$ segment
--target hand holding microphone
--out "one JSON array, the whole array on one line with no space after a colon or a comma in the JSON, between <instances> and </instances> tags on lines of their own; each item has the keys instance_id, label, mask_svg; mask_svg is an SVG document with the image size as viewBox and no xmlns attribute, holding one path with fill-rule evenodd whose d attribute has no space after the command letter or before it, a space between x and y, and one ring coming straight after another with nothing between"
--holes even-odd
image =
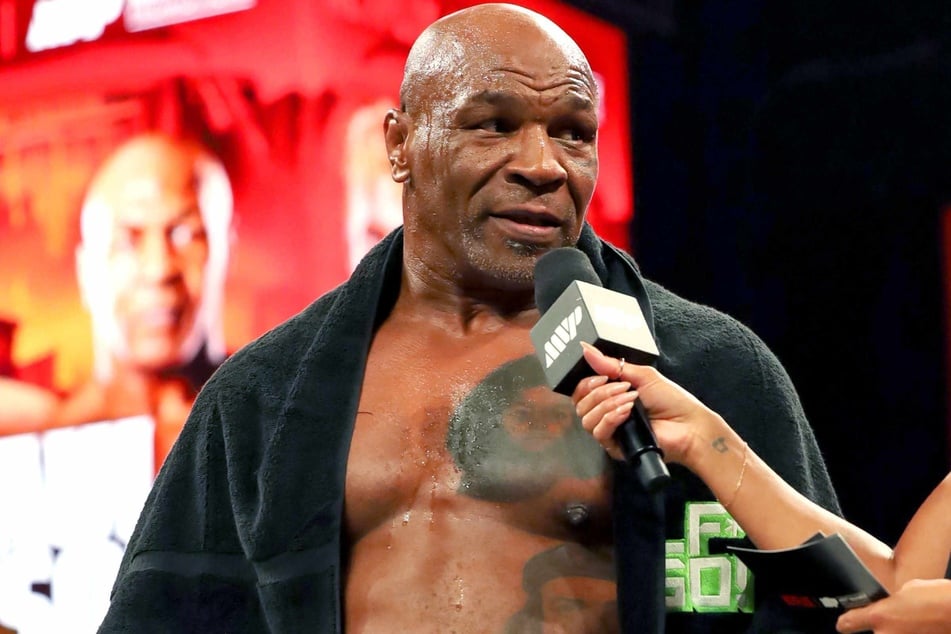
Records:
<instances>
[{"instance_id":1,"label":"hand holding microphone","mask_svg":"<svg viewBox=\"0 0 951 634\"><path fill-rule=\"evenodd\" d=\"M639 393L635 386L639 383L631 378L636 369L649 367L625 363L624 359L616 359L607 356L586 342L581 342L584 358L597 375L580 381L571 397L576 406L576 412L581 419L583 428L590 433L613 459L622 461L626 458L620 444L614 437L618 428L630 417Z\"/></svg>"},{"instance_id":2,"label":"hand holding microphone","mask_svg":"<svg viewBox=\"0 0 951 634\"><path fill-rule=\"evenodd\" d=\"M583 425L605 448L612 458L623 460L624 456L618 443L613 437L616 429L627 420L636 400L646 404L652 430L668 462L676 462L692 467L692 450L698 440L709 446L710 437L721 434L726 424L688 392L662 375L653 367L628 363L622 365L619 359L607 356L589 344L583 342L585 359L597 376L580 381L572 396Z\"/></svg>"},{"instance_id":3,"label":"hand holding microphone","mask_svg":"<svg viewBox=\"0 0 951 634\"><path fill-rule=\"evenodd\" d=\"M636 298L603 288L587 256L577 249L567 247L553 250L539 257L535 267L535 288L536 306L543 315L531 331L531 338L548 382L554 391L571 396L580 381L596 373L582 354L581 341L587 342L608 353L633 363L648 364L657 359L658 351ZM615 438L619 444L623 458L633 466L642 485L650 492L657 492L669 482L670 476L643 409L639 403L634 402L630 409L628 418L617 427Z\"/></svg>"}]
</instances>

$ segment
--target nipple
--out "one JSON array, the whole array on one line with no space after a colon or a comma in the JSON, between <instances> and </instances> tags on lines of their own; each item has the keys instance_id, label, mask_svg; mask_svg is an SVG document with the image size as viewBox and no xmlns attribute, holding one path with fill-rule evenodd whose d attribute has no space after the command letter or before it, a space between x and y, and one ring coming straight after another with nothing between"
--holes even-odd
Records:
<instances>
[{"instance_id":1,"label":"nipple","mask_svg":"<svg viewBox=\"0 0 951 634\"><path fill-rule=\"evenodd\" d=\"M567 503L564 511L566 519L571 526L578 527L586 523L590 517L591 513L587 504L576 502Z\"/></svg>"}]
</instances>

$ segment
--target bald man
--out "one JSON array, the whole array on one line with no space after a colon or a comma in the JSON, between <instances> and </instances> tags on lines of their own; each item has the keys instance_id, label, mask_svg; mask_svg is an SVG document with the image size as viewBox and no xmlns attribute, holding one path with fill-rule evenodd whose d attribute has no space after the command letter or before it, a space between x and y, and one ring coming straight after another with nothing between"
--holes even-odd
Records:
<instances>
[{"instance_id":1,"label":"bald man","mask_svg":"<svg viewBox=\"0 0 951 634\"><path fill-rule=\"evenodd\" d=\"M0 498L5 520L0 523L0 542L7 544L0 559L0 586L7 601L0 601L0 619L26 631L94 631L106 611L111 584L137 516L157 471L181 431L196 392L224 358L221 307L231 219L231 190L222 164L198 144L152 132L127 140L104 161L91 180L81 211L81 242L75 255L82 299L92 318L95 369L87 382L64 397L36 390L30 394L20 387L10 399L13 383L0 381L0 432L44 432L0 438L0 480L18 485Z\"/></svg>"},{"instance_id":2,"label":"bald man","mask_svg":"<svg viewBox=\"0 0 951 634\"><path fill-rule=\"evenodd\" d=\"M76 265L81 298L92 319L94 368L90 380L62 398L54 392L0 376L0 435L30 432L141 415L151 416L156 425L156 458L159 465L179 433L196 392L226 356L221 312L231 233L232 196L228 177L220 161L196 143L156 133L147 133L132 138L119 147L100 165L87 190L80 217L81 241L76 250Z\"/></svg>"},{"instance_id":3,"label":"bald man","mask_svg":"<svg viewBox=\"0 0 951 634\"><path fill-rule=\"evenodd\" d=\"M134 137L115 150L100 167L89 185L81 213L81 242L75 255L81 297L92 318L94 355L93 379L68 396L52 416L49 428L148 414L156 420L156 455L159 465L177 436L196 392L225 357L221 313L228 253L232 203L230 186L222 164L198 144L155 133Z\"/></svg>"},{"instance_id":4,"label":"bald man","mask_svg":"<svg viewBox=\"0 0 951 634\"><path fill-rule=\"evenodd\" d=\"M229 359L203 389L147 503L125 556L102 631L251 632L554 632L571 622L574 632L662 631L670 609L669 630L733 632L780 624L767 609L753 611L734 561L713 558L713 573L732 575L711 599L679 577L681 594L712 607L699 611L666 601L665 551L679 543L681 567L712 565L686 532L685 509L701 502L727 528L726 515L700 480L680 471L663 501L649 496L627 465L614 464L580 425L570 400L539 388L540 369L528 333L540 316L533 299L535 259L555 247L576 246L587 254L607 287L636 296L649 317L667 372L733 414L751 444L794 486L827 507L838 508L824 467L794 392L776 359L750 331L719 313L684 300L642 278L631 258L598 238L584 220L597 178L598 88L580 47L546 17L513 5L486 3L433 22L416 41L406 62L399 104L382 118L391 177L402 186L403 227L375 246L345 283ZM564 579L539 611L528 571L544 552L576 551L546 563L548 577ZM570 567L588 556L612 572L591 580ZM709 533L713 519L696 528Z\"/></svg>"}]
</instances>

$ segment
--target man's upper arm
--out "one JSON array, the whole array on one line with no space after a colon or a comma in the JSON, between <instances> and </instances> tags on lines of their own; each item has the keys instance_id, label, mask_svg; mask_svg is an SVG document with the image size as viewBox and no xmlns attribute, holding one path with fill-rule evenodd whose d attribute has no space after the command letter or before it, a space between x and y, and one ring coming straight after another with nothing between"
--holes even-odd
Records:
<instances>
[{"instance_id":1,"label":"man's upper arm","mask_svg":"<svg viewBox=\"0 0 951 634\"><path fill-rule=\"evenodd\" d=\"M227 465L221 427L221 417L212 389L202 391L178 440L155 482L125 554L113 591L110 608L99 632L153 631L160 632L250 632L264 630L257 597L254 572L242 551L229 501Z\"/></svg>"}]
</instances>

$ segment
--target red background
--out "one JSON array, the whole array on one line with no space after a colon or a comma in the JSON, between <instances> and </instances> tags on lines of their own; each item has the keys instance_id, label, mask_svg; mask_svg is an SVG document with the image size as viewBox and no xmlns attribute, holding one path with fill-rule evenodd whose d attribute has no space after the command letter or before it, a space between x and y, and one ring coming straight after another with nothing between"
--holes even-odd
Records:
<instances>
[{"instance_id":1,"label":"red background","mask_svg":"<svg viewBox=\"0 0 951 634\"><path fill-rule=\"evenodd\" d=\"M234 349L282 321L346 278L349 271L343 222L344 121L357 108L382 98L395 99L406 53L417 34L436 17L475 2L437 1L405 3L292 0L260 0L252 9L143 32L126 33L119 18L97 40L31 54L23 48L32 2L0 0L0 318L16 323L11 356L17 377L66 391L87 377L91 363L90 324L77 293L73 259L78 236L78 210L87 182L96 166L115 145L145 129L197 134L224 160L235 194L234 236L226 291L225 328L229 349ZM523 2L563 25L585 51L602 83L604 102L600 142L601 176L589 218L601 234L627 249L632 200L626 45L621 29L553 0ZM384 153L381 128L379 152Z\"/></svg>"}]
</instances>

